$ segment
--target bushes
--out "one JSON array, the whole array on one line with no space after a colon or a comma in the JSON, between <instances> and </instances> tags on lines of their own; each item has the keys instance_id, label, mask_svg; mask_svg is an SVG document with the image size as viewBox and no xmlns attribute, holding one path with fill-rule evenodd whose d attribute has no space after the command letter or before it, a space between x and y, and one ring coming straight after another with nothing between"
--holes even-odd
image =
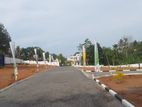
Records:
<instances>
[{"instance_id":1,"label":"bushes","mask_svg":"<svg viewBox=\"0 0 142 107\"><path fill-rule=\"evenodd\" d=\"M116 72L113 76L114 82L115 80L117 84L118 83L122 82L124 74L122 72L118 71L116 71Z\"/></svg>"}]
</instances>

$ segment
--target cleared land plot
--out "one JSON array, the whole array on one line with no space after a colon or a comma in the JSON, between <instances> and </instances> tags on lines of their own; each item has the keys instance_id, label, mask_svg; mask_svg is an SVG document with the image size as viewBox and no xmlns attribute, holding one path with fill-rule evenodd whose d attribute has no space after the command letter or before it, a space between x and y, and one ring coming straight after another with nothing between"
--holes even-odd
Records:
<instances>
[{"instance_id":1,"label":"cleared land plot","mask_svg":"<svg viewBox=\"0 0 142 107\"><path fill-rule=\"evenodd\" d=\"M46 71L53 66L47 66L47 67L43 65L41 65L39 66L39 70L37 71L36 65L18 65L18 74L19 72L18 76L18 80L20 80L28 77L34 74L34 73ZM13 66L11 65L6 65L5 67L1 68L0 69L0 89L1 89L15 82L14 80L13 71Z\"/></svg>"},{"instance_id":2,"label":"cleared land plot","mask_svg":"<svg viewBox=\"0 0 142 107\"><path fill-rule=\"evenodd\" d=\"M122 82L117 83L119 82L116 82L112 76L110 77L104 77L98 79L102 82L102 83L106 85L117 92L120 95L124 98L131 102L133 104L137 107L142 107L142 75L127 75L129 76L124 76L122 80L120 81Z\"/></svg>"}]
</instances>

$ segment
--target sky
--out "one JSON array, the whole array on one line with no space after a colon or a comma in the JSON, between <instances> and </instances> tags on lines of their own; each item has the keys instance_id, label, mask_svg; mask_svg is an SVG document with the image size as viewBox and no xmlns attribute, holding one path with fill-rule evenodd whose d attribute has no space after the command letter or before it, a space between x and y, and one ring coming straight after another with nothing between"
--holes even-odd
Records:
<instances>
[{"instance_id":1,"label":"sky","mask_svg":"<svg viewBox=\"0 0 142 107\"><path fill-rule=\"evenodd\" d=\"M15 43L21 47L36 46L41 47L44 51L48 51L52 53L56 53L57 54L62 53L66 56L73 54L77 51L77 47L79 43L83 43L86 38L89 38L92 42L96 41L100 43L101 46L110 47L114 44L118 42L122 37L126 36L130 37L134 40L142 40L142 0L0 0L0 23L4 24L10 35L12 39Z\"/></svg>"}]
</instances>

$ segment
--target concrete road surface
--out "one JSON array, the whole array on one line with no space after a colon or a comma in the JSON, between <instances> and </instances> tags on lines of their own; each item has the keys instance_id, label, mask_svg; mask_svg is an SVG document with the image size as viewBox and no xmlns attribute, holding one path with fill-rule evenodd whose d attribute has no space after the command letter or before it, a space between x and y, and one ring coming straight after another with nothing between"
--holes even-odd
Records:
<instances>
[{"instance_id":1,"label":"concrete road surface","mask_svg":"<svg viewBox=\"0 0 142 107\"><path fill-rule=\"evenodd\" d=\"M0 93L0 107L123 107L119 101L113 97L108 93L102 90L94 81L87 78L78 70L76 68L70 67L58 67L46 72L44 72L36 74L29 79L18 84Z\"/></svg>"}]
</instances>

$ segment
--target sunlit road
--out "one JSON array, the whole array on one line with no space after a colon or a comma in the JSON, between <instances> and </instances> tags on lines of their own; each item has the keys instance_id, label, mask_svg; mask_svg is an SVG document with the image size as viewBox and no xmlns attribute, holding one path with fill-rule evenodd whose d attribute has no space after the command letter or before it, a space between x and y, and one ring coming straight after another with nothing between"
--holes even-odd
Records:
<instances>
[{"instance_id":1,"label":"sunlit road","mask_svg":"<svg viewBox=\"0 0 142 107\"><path fill-rule=\"evenodd\" d=\"M87 78L79 71L76 69L72 67L58 67L53 69L46 72L39 73L33 76L29 79L18 84L0 93L0 107L123 107L120 102L113 97L108 93L102 90L94 81Z\"/></svg>"}]
</instances>

